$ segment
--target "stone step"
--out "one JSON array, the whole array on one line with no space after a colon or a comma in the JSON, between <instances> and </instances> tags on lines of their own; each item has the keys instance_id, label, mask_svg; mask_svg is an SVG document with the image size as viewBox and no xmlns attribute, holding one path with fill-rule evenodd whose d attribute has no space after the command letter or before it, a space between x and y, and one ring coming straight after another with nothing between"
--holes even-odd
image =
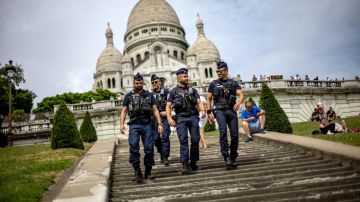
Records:
<instances>
[{"instance_id":1,"label":"stone step","mask_svg":"<svg viewBox=\"0 0 360 202\"><path fill-rule=\"evenodd\" d=\"M185 176L180 173L182 166L179 162L179 144L175 139L172 143L170 162L170 166L166 167L159 162L159 155L155 153L156 164L153 168L154 180L147 180L140 184L132 182L133 174L133 169L128 162L129 155L127 142L121 142L118 146L113 162L109 201L231 201L302 201L306 201L315 198L320 194L320 199L324 201L329 200L336 201L339 197L351 201L359 195L360 176L359 171L355 169L348 163L310 152L298 148L294 149L288 147L257 142L249 144L240 143L238 151L239 155L237 159L238 167L233 170L226 170L220 151L217 137L207 139L210 146L205 150L200 150L199 170Z\"/></svg>"}]
</instances>

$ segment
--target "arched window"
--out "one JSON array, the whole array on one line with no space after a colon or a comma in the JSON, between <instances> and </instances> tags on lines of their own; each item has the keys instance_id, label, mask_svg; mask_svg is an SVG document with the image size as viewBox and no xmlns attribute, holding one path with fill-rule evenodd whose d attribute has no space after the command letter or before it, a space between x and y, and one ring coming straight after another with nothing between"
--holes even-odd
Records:
<instances>
[{"instance_id":1,"label":"arched window","mask_svg":"<svg viewBox=\"0 0 360 202\"><path fill-rule=\"evenodd\" d=\"M132 67L134 67L134 59L132 57L131 60Z\"/></svg>"},{"instance_id":2,"label":"arched window","mask_svg":"<svg viewBox=\"0 0 360 202\"><path fill-rule=\"evenodd\" d=\"M144 55L145 60L146 59L149 58L149 52L147 50Z\"/></svg>"},{"instance_id":3,"label":"arched window","mask_svg":"<svg viewBox=\"0 0 360 202\"><path fill-rule=\"evenodd\" d=\"M123 79L121 77L121 83L120 84L122 89L123 87Z\"/></svg>"},{"instance_id":4,"label":"arched window","mask_svg":"<svg viewBox=\"0 0 360 202\"><path fill-rule=\"evenodd\" d=\"M140 63L141 61L141 56L142 55L138 54L136 56L137 63Z\"/></svg>"},{"instance_id":5,"label":"arched window","mask_svg":"<svg viewBox=\"0 0 360 202\"><path fill-rule=\"evenodd\" d=\"M107 81L108 86L107 84L107 88L109 89L111 88L111 80L109 78Z\"/></svg>"},{"instance_id":6,"label":"arched window","mask_svg":"<svg viewBox=\"0 0 360 202\"><path fill-rule=\"evenodd\" d=\"M184 52L181 52L181 60L184 60Z\"/></svg>"},{"instance_id":7,"label":"arched window","mask_svg":"<svg viewBox=\"0 0 360 202\"><path fill-rule=\"evenodd\" d=\"M209 68L210 79L211 78L213 77L212 68Z\"/></svg>"},{"instance_id":8,"label":"arched window","mask_svg":"<svg viewBox=\"0 0 360 202\"><path fill-rule=\"evenodd\" d=\"M178 53L175 49L173 53L174 57L178 58L176 57L178 57Z\"/></svg>"},{"instance_id":9,"label":"arched window","mask_svg":"<svg viewBox=\"0 0 360 202\"><path fill-rule=\"evenodd\" d=\"M115 83L116 85L115 78L112 78L112 87L115 88L116 87Z\"/></svg>"},{"instance_id":10,"label":"arched window","mask_svg":"<svg viewBox=\"0 0 360 202\"><path fill-rule=\"evenodd\" d=\"M205 77L208 78L208 70L209 69L205 68Z\"/></svg>"}]
</instances>

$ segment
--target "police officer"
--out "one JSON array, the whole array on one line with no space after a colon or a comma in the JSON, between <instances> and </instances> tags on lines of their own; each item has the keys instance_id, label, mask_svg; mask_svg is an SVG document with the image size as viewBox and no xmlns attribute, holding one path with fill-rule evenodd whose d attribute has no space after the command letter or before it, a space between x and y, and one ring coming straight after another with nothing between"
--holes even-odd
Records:
<instances>
[{"instance_id":1,"label":"police officer","mask_svg":"<svg viewBox=\"0 0 360 202\"><path fill-rule=\"evenodd\" d=\"M165 166L169 166L168 158L170 153L170 142L169 137L171 132L170 130L170 126L167 121L166 114L166 101L169 91L163 88L161 88L161 82L159 78L154 74L151 77L152 90L154 95L155 101L156 99L157 108L160 114L162 125L164 130L161 138L160 134L157 131L156 122L153 123L154 135L154 139L156 148L159 153L160 154L162 163L164 163Z\"/></svg>"},{"instance_id":2,"label":"police officer","mask_svg":"<svg viewBox=\"0 0 360 202\"><path fill-rule=\"evenodd\" d=\"M227 169L231 169L237 166L236 159L238 155L237 151L238 147L238 121L237 112L240 107L243 100L243 94L240 87L238 83L228 77L228 65L224 62L217 62L217 71L218 79L211 82L208 89L208 107L207 112L209 116L209 120L214 121L214 116L215 116L219 127L221 152L224 158L225 163ZM230 154L229 151L229 145L227 137L227 127L229 127L231 140L230 147ZM211 107L212 99L214 102L213 110L212 112Z\"/></svg>"},{"instance_id":3,"label":"police officer","mask_svg":"<svg viewBox=\"0 0 360 202\"><path fill-rule=\"evenodd\" d=\"M202 118L206 115L201 102L200 101L200 97L196 89L188 86L188 70L185 68L180 68L176 73L177 77L178 85L170 91L168 96L166 108L166 113L168 122L171 126L176 127L176 129L180 144L180 160L183 165L182 174L190 174L190 169L195 171L199 168L196 163L199 159L199 142L200 138L199 129L199 114L198 109L200 110ZM190 151L190 159L189 156L188 135L188 131L190 131L191 142ZM176 116L175 121L171 115L171 107L175 110Z\"/></svg>"},{"instance_id":4,"label":"police officer","mask_svg":"<svg viewBox=\"0 0 360 202\"><path fill-rule=\"evenodd\" d=\"M128 123L129 127L129 137L128 141L130 146L130 157L129 161L132 165L134 169L135 173L134 180L140 183L143 181L143 176L140 167L140 163L139 142L141 137L143 143L145 156L144 155L145 175L145 179L151 179L151 171L154 164L153 152L154 142L154 135L150 121L152 112L154 114L158 125L158 132L161 134L163 130L161 121L159 113L156 106L156 102L154 98L150 92L144 90L143 87L144 83L143 78L138 72L134 77L133 86L135 87L132 91L125 95L123 102L123 108L120 115L120 132L125 135L125 128L124 124L127 112L129 114L130 120Z\"/></svg>"}]
</instances>

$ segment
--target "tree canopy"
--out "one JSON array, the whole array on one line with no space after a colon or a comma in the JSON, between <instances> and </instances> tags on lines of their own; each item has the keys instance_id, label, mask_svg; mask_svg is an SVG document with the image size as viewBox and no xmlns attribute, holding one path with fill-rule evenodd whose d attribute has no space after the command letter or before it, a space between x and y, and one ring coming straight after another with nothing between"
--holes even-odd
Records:
<instances>
[{"instance_id":1,"label":"tree canopy","mask_svg":"<svg viewBox=\"0 0 360 202\"><path fill-rule=\"evenodd\" d=\"M33 101L36 97L35 93L29 90L17 88L20 84L25 82L24 73L24 72L20 65L15 65L15 74L11 81L13 85L11 87L12 97L13 95L12 101L13 111L18 110L22 110L26 113L30 113L31 110L33 105ZM9 115L8 114L9 100L8 94L9 90L9 83L7 79L5 69L6 65L0 68L0 115L5 116Z\"/></svg>"},{"instance_id":2,"label":"tree canopy","mask_svg":"<svg viewBox=\"0 0 360 202\"><path fill-rule=\"evenodd\" d=\"M89 91L84 93L66 93L50 97L45 97L42 101L38 103L36 109L33 110L34 113L36 113L53 112L54 106L54 105L58 105L62 103L71 104L79 103L81 101L87 102L91 102L93 98L95 101L108 100L112 97L116 97L116 94L109 91L105 89L97 89L96 92Z\"/></svg>"}]
</instances>

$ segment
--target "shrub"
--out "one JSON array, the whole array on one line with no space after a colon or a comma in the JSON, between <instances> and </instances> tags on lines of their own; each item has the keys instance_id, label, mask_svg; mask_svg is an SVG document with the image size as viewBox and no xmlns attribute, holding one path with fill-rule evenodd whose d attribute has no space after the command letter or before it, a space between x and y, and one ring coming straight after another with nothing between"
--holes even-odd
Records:
<instances>
[{"instance_id":1,"label":"shrub","mask_svg":"<svg viewBox=\"0 0 360 202\"><path fill-rule=\"evenodd\" d=\"M51 145L52 149L65 148L71 148L84 149L84 146L78 130L77 127L74 116L72 113L65 104L66 103L62 103L56 112L53 123L51 138Z\"/></svg>"},{"instance_id":2,"label":"shrub","mask_svg":"<svg viewBox=\"0 0 360 202\"><path fill-rule=\"evenodd\" d=\"M87 111L84 119L80 128L80 133L82 138L84 142L94 142L98 139L97 138L96 130L92 122L90 115L91 114Z\"/></svg>"},{"instance_id":3,"label":"shrub","mask_svg":"<svg viewBox=\"0 0 360 202\"><path fill-rule=\"evenodd\" d=\"M278 102L272 92L270 88L265 84L263 84L260 97L260 101L259 103L262 109L266 110L266 119L265 130L274 131L284 133L292 133L293 131L292 127L289 121L287 116L284 111L280 106Z\"/></svg>"},{"instance_id":4,"label":"shrub","mask_svg":"<svg viewBox=\"0 0 360 202\"><path fill-rule=\"evenodd\" d=\"M212 123L209 121L208 120L204 128L205 133L206 132L208 132L216 130L215 122Z\"/></svg>"}]
</instances>

